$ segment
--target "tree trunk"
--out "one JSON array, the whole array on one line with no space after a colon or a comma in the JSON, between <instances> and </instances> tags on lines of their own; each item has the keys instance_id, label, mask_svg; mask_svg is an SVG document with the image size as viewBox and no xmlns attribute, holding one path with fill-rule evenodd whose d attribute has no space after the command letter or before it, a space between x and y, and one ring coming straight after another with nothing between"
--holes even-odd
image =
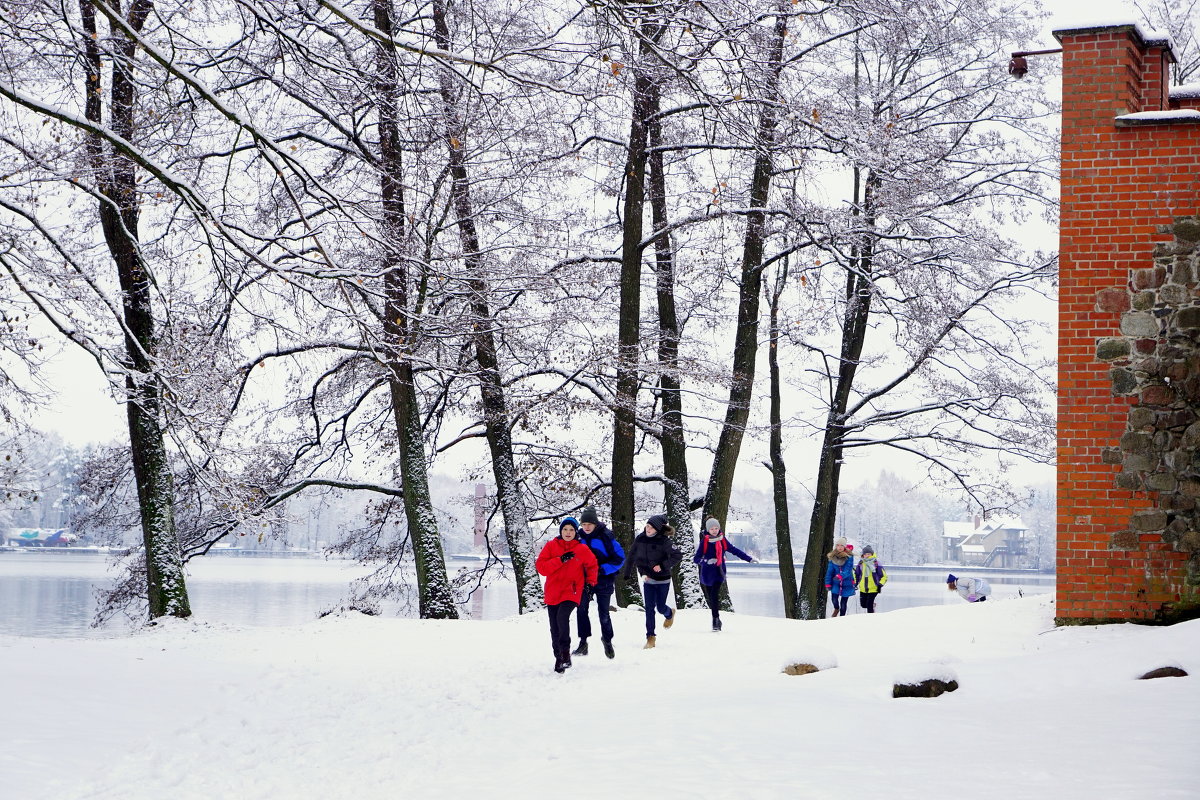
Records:
<instances>
[{"instance_id":1,"label":"tree trunk","mask_svg":"<svg viewBox=\"0 0 1200 800\"><path fill-rule=\"evenodd\" d=\"M473 211L470 177L465 154L466 138L449 73L442 71L440 81L452 183L451 192L466 266L470 277L472 325L486 437L490 452L498 502L504 519L505 533L516 583L519 613L527 613L544 607L542 585L535 568L534 542L529 528L527 508L521 493L513 454L510 424L493 331L496 323L490 312L485 268ZM446 18L445 0L433 0L432 11L437 45L443 50L451 50L450 32Z\"/></svg>"},{"instance_id":2,"label":"tree trunk","mask_svg":"<svg viewBox=\"0 0 1200 800\"><path fill-rule=\"evenodd\" d=\"M122 296L125 336L127 415L146 561L148 610L151 619L166 616L187 617L191 614L173 508L173 479L162 427L161 389L156 369L157 338L152 303L152 283L141 253L138 238L139 211L135 167L127 157L108 151L98 136L90 135L86 146L97 176L99 193L108 201L99 203L100 221L107 245L117 269ZM113 63L109 126L129 142L134 139L134 109L137 91L133 78L135 43L115 26L111 32ZM86 0L80 2L87 65L85 113L90 122L102 123L101 85L102 65L98 44L94 5ZM140 31L153 6L149 0L134 0L126 20L132 30Z\"/></svg>"},{"instance_id":3,"label":"tree trunk","mask_svg":"<svg viewBox=\"0 0 1200 800\"><path fill-rule=\"evenodd\" d=\"M766 233L766 216L764 210L769 198L778 115L777 107L784 41L787 33L787 15L781 10L776 13L767 79L763 94L763 108L756 137L757 148L751 185L750 203L744 244L731 382L726 414L712 466L704 503L704 518L713 517L726 525L733 480L751 403L756 360L760 297L762 289L761 273Z\"/></svg>"},{"instance_id":4,"label":"tree trunk","mask_svg":"<svg viewBox=\"0 0 1200 800\"><path fill-rule=\"evenodd\" d=\"M646 162L647 122L652 97L650 76L645 62L652 56L644 39L640 47L641 62L635 75L629 139L625 172L625 196L623 206L622 257L620 277L620 300L615 394L613 406L614 426L611 469L611 514L613 531L628 553L635 534L633 481L640 331L640 290ZM642 601L635 575L631 580L622 579L617 582L617 600L621 607Z\"/></svg>"},{"instance_id":5,"label":"tree trunk","mask_svg":"<svg viewBox=\"0 0 1200 800\"><path fill-rule=\"evenodd\" d=\"M828 552L832 549L843 458L842 444L847 426L846 413L867 331L872 297L873 240L864 232L854 251L847 272L846 299L838 373L822 444L815 495L801 585L801 614L804 619L824 619L827 599L823 584ZM863 218L866 231L873 227L872 198L875 180L868 178L864 199L860 191L861 172L855 167L854 184L854 214Z\"/></svg>"},{"instance_id":6,"label":"tree trunk","mask_svg":"<svg viewBox=\"0 0 1200 800\"><path fill-rule=\"evenodd\" d=\"M411 358L415 344L408 309L408 278L405 262L398 251L403 241L405 214L402 186L402 168L398 121L396 67L391 45L375 43L379 80L376 87L379 122L383 238L386 249L382 256L385 293L385 355L398 438L403 497L409 537L413 550L417 576L419 613L422 618L456 619L458 615L450 585L430 494L415 378ZM393 32L392 0L372 0L375 23L378 30L391 39Z\"/></svg>"},{"instance_id":7,"label":"tree trunk","mask_svg":"<svg viewBox=\"0 0 1200 800\"><path fill-rule=\"evenodd\" d=\"M780 338L778 319L778 305L787 276L786 265L781 271L770 299L770 333L769 356L770 384L770 470L772 475L778 560L785 617L791 619L800 619L800 605L791 538L786 482L786 469L782 451L781 387L778 357Z\"/></svg>"},{"instance_id":8,"label":"tree trunk","mask_svg":"<svg viewBox=\"0 0 1200 800\"><path fill-rule=\"evenodd\" d=\"M686 556L672 577L677 608L702 607L704 602L697 567L689 556L694 547L682 406L678 356L680 336L675 300L675 265L671 237L665 230L668 225L665 176L662 151L655 149L662 143L661 123L654 119L648 126L649 156L649 193L655 239L655 264L659 329L658 356L660 372L661 436L665 481L664 491L667 516L675 530L674 542ZM653 116L659 109L659 86L651 84L652 97L648 113Z\"/></svg>"}]
</instances>

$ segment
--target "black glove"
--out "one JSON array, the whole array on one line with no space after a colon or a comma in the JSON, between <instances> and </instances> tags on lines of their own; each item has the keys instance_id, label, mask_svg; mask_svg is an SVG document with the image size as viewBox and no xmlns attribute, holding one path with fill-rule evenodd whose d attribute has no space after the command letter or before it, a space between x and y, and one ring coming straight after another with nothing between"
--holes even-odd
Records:
<instances>
[{"instance_id":1,"label":"black glove","mask_svg":"<svg viewBox=\"0 0 1200 800\"><path fill-rule=\"evenodd\" d=\"M574 551L567 551L560 556L560 562L565 563L576 557Z\"/></svg>"}]
</instances>

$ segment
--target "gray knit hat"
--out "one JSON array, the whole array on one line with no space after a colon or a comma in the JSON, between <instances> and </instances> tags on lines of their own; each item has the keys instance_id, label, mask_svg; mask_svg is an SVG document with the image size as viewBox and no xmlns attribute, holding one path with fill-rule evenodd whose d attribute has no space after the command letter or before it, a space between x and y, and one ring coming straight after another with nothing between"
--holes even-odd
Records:
<instances>
[{"instance_id":1,"label":"gray knit hat","mask_svg":"<svg viewBox=\"0 0 1200 800\"><path fill-rule=\"evenodd\" d=\"M705 531L710 530L715 527L719 529L721 526L719 521L715 518L708 518L705 523Z\"/></svg>"}]
</instances>

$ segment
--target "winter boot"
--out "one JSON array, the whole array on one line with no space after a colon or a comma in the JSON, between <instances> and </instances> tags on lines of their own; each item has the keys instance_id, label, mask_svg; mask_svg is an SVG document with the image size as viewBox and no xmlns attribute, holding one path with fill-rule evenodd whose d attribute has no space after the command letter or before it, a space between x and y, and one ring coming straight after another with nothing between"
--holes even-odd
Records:
<instances>
[{"instance_id":1,"label":"winter boot","mask_svg":"<svg viewBox=\"0 0 1200 800\"><path fill-rule=\"evenodd\" d=\"M656 644L656 636L650 635L646 637L646 642L643 649L651 649L655 648Z\"/></svg>"},{"instance_id":2,"label":"winter boot","mask_svg":"<svg viewBox=\"0 0 1200 800\"><path fill-rule=\"evenodd\" d=\"M832 618L835 618L839 616L839 612L838 608L835 607L832 612Z\"/></svg>"},{"instance_id":3,"label":"winter boot","mask_svg":"<svg viewBox=\"0 0 1200 800\"><path fill-rule=\"evenodd\" d=\"M611 640L603 640L603 644L604 652L607 658L611 659L615 658L615 651L612 644Z\"/></svg>"},{"instance_id":4,"label":"winter boot","mask_svg":"<svg viewBox=\"0 0 1200 800\"><path fill-rule=\"evenodd\" d=\"M571 655L588 655L588 646L586 638L582 638L579 643L576 649L572 651Z\"/></svg>"},{"instance_id":5,"label":"winter boot","mask_svg":"<svg viewBox=\"0 0 1200 800\"><path fill-rule=\"evenodd\" d=\"M678 610L673 610L670 616L666 618L663 624L663 627L668 629L672 627Z\"/></svg>"},{"instance_id":6,"label":"winter boot","mask_svg":"<svg viewBox=\"0 0 1200 800\"><path fill-rule=\"evenodd\" d=\"M555 657L554 672L562 674L566 668L559 650L555 649Z\"/></svg>"},{"instance_id":7,"label":"winter boot","mask_svg":"<svg viewBox=\"0 0 1200 800\"><path fill-rule=\"evenodd\" d=\"M720 632L722 629L722 621L718 618L713 620L712 629L715 632Z\"/></svg>"},{"instance_id":8,"label":"winter boot","mask_svg":"<svg viewBox=\"0 0 1200 800\"><path fill-rule=\"evenodd\" d=\"M572 667L571 655L569 650L564 646L562 653L563 653L562 657L563 663L564 668L568 668Z\"/></svg>"}]
</instances>

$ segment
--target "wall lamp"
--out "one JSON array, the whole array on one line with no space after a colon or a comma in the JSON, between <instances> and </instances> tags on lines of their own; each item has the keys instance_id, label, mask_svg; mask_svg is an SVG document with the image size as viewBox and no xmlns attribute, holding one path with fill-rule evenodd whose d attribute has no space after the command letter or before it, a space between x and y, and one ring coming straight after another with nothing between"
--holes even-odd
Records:
<instances>
[{"instance_id":1,"label":"wall lamp","mask_svg":"<svg viewBox=\"0 0 1200 800\"><path fill-rule=\"evenodd\" d=\"M1028 65L1026 57L1040 55L1062 53L1062 48L1051 49L1032 51L1023 51L1013 52L1008 67L1009 74L1018 79L1024 78L1028 71Z\"/></svg>"}]
</instances>

